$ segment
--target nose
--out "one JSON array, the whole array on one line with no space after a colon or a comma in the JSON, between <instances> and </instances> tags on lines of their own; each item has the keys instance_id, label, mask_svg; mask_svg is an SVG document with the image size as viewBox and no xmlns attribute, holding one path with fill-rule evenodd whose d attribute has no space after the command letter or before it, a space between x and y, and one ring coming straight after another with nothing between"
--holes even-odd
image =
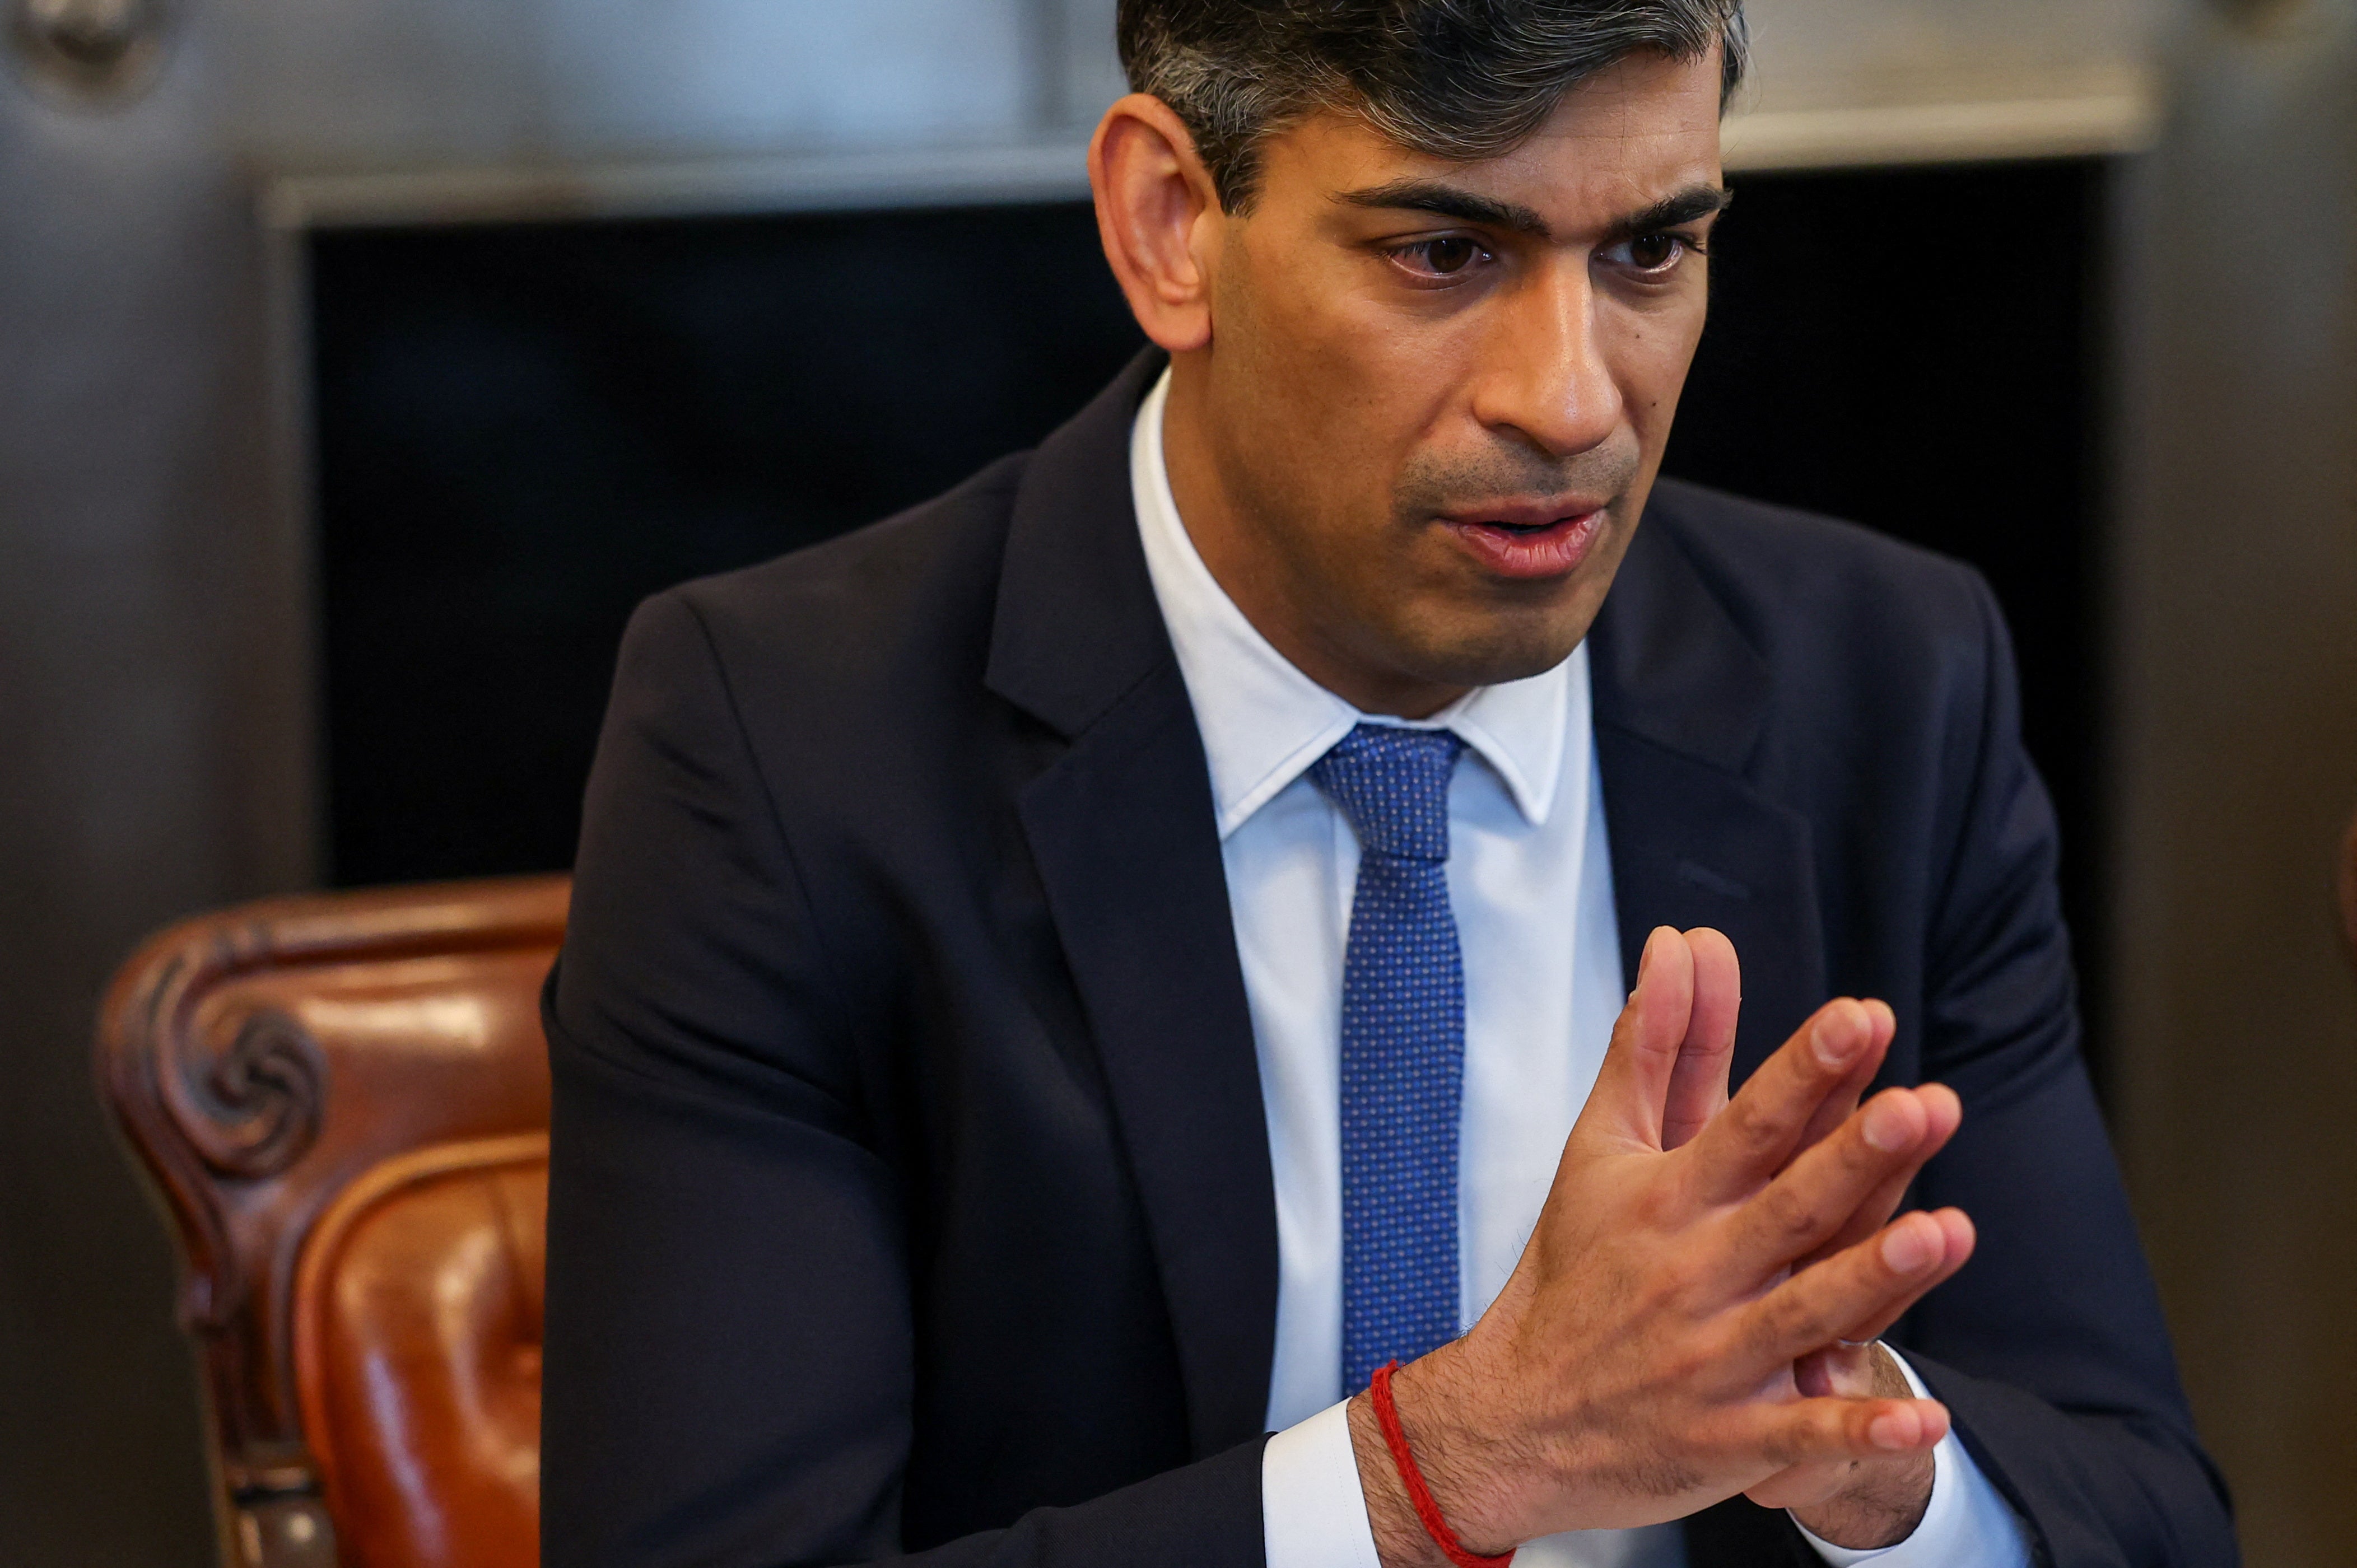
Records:
<instances>
[{"instance_id":1,"label":"nose","mask_svg":"<svg viewBox=\"0 0 2357 1568\"><path fill-rule=\"evenodd\" d=\"M1606 349L1594 285L1584 263L1563 256L1534 271L1502 298L1474 392L1474 414L1485 427L1518 437L1552 458L1567 457L1601 446L1624 421L1624 399Z\"/></svg>"}]
</instances>

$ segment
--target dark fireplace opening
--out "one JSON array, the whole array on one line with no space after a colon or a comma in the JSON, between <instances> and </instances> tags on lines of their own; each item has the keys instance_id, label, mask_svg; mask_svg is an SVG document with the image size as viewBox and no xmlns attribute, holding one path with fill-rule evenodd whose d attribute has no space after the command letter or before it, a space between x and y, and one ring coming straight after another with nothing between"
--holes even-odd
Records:
<instances>
[{"instance_id":1,"label":"dark fireplace opening","mask_svg":"<svg viewBox=\"0 0 2357 1568\"><path fill-rule=\"evenodd\" d=\"M870 212L317 231L309 242L329 879L339 886L564 867L572 856L580 798L621 628L633 604L662 586L807 545L938 493L1000 455L1034 444L1107 380L1142 343L1105 269L1085 202ZM1972 562L1988 575L2011 620L2023 677L2025 729L2064 822L2064 895L2088 975L2099 974L2099 657L2101 211L2106 165L2094 160L1737 177L1738 199L1714 247L1714 316L1680 412L1668 472L1856 521Z\"/></svg>"}]
</instances>

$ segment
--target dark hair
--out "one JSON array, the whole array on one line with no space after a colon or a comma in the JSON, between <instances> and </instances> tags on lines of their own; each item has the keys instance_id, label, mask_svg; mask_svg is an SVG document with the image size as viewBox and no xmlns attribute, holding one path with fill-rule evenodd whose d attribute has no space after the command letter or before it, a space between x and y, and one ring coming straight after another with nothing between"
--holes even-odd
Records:
<instances>
[{"instance_id":1,"label":"dark hair","mask_svg":"<svg viewBox=\"0 0 2357 1568\"><path fill-rule=\"evenodd\" d=\"M1652 52L1692 61L1722 46L1722 108L1739 84L1749 57L1741 0L1118 0L1119 52L1133 90L1160 97L1189 127L1226 210L1243 211L1254 193L1261 138L1321 109L1354 114L1399 145L1439 156L1467 160L1500 156L1534 134L1567 90L1631 53Z\"/></svg>"}]
</instances>

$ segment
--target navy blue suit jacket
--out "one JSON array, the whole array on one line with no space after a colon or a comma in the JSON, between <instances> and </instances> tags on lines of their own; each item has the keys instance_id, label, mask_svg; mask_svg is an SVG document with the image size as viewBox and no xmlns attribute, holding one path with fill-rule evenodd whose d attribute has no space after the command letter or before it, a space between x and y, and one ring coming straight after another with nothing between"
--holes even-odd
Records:
<instances>
[{"instance_id":1,"label":"navy blue suit jacket","mask_svg":"<svg viewBox=\"0 0 2357 1568\"><path fill-rule=\"evenodd\" d=\"M1210 1568L1261 1563L1260 1455L1275 1326L1277 1251L1265 1117L1200 736L1151 590L1129 499L1128 426L1157 361L1145 359L1045 445L907 514L807 552L657 596L630 624L587 797L570 931L546 997L554 1075L544 1430L544 1557L554 1568L760 1568L864 1562ZM2020 746L2007 635L1987 589L1970 570L1856 529L1663 482L1591 635L1597 733L1626 961L1654 925L1717 927L1744 966L1738 1079L1832 993L1886 997L1900 1019L1884 1079L1950 1083L1966 1107L1962 1133L1924 1173L1917 1202L1964 1206L1981 1230L1975 1260L1893 1331L2051 1564L2226 1564L2235 1557L2223 1491L2192 1434L2157 1304L2079 1055L2050 804ZM1736 1499L1688 1523L1693 1568L1813 1562L1784 1519Z\"/></svg>"}]
</instances>

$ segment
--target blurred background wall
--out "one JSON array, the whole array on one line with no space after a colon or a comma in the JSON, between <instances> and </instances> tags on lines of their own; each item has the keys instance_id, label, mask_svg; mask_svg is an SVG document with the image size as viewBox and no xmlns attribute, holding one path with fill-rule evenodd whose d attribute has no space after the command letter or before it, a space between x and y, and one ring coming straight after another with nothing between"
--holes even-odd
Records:
<instances>
[{"instance_id":1,"label":"blurred background wall","mask_svg":"<svg viewBox=\"0 0 2357 1568\"><path fill-rule=\"evenodd\" d=\"M2357 981L2333 937L2323 865L2357 798L2357 5L2344 4L2247 5L2189 16L2160 145L2133 168L2115 215L2125 240L2120 349L2122 508L2114 538L2114 1047L2115 1126L2204 1432L2238 1489L2247 1555L2255 1564L2325 1564L2357 1560L2357 1344L2345 1328L2357 1280Z\"/></svg>"},{"instance_id":2,"label":"blurred background wall","mask_svg":"<svg viewBox=\"0 0 2357 1568\"><path fill-rule=\"evenodd\" d=\"M97 991L138 936L177 915L329 875L307 346L307 234L480 219L622 219L920 198L931 184L1039 199L1078 191L1078 139L1117 86L1105 0L6 0L16 69L0 81L0 1058L12 1088L0 1101L0 1563L192 1566L212 1552L188 1356L173 1327L167 1249L94 1104L86 1044ZM2334 831L2357 799L2357 0L1752 0L1762 69L1729 145L1751 170L1903 166L1931 182L1986 160L2097 160L2101 243L2060 247L2051 230L1976 208L1974 265L2035 294L2041 269L2092 264L2105 318L2091 349L2104 437L2086 634L2101 656L2067 669L2099 740L2084 819L2100 840L2093 919L2109 1103L2206 1431L2241 1494L2254 1563L2345 1563L2357 1536L2357 1356L2340 1321L2357 1274L2357 982L2331 946L2325 872ZM2001 513L2008 454L1944 479Z\"/></svg>"}]
</instances>

